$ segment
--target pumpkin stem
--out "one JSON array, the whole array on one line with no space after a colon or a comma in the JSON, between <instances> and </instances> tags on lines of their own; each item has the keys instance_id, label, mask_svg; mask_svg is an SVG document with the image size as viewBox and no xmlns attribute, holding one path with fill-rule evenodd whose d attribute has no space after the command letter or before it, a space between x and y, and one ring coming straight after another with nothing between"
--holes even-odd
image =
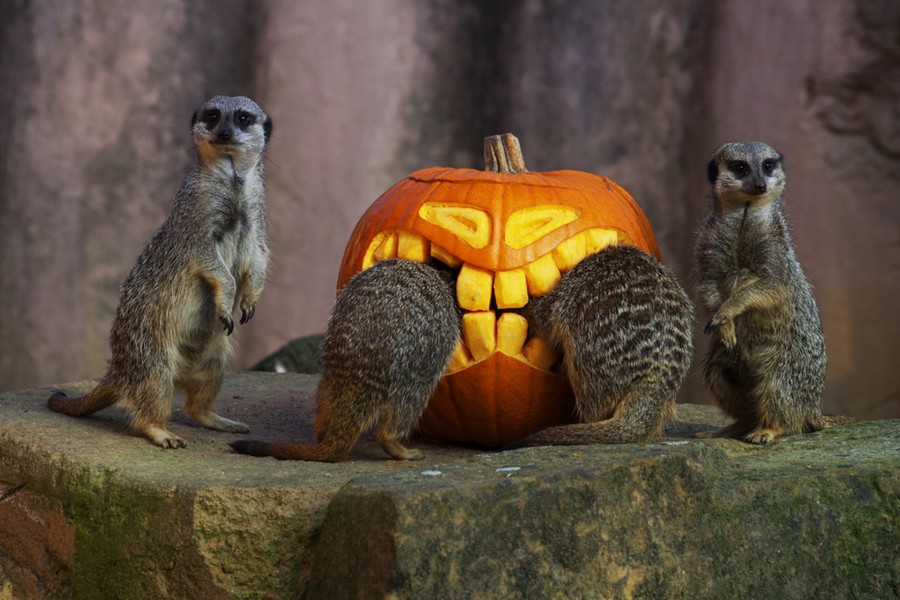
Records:
<instances>
[{"instance_id":1,"label":"pumpkin stem","mask_svg":"<svg viewBox=\"0 0 900 600\"><path fill-rule=\"evenodd\" d=\"M519 141L514 135L507 133L505 134L486 137L484 141L484 155L485 171L490 171L502 173L523 173L527 172Z\"/></svg>"}]
</instances>

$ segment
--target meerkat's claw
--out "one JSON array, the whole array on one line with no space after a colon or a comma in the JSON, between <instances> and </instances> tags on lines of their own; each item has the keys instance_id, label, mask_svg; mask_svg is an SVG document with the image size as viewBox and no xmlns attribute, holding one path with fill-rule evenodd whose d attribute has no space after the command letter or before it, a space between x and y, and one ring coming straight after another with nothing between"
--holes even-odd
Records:
<instances>
[{"instance_id":1,"label":"meerkat's claw","mask_svg":"<svg viewBox=\"0 0 900 600\"><path fill-rule=\"evenodd\" d=\"M242 313L240 321L239 321L242 325L247 323L253 316L255 312L255 306L248 309L241 309L241 313Z\"/></svg>"},{"instance_id":2,"label":"meerkat's claw","mask_svg":"<svg viewBox=\"0 0 900 600\"><path fill-rule=\"evenodd\" d=\"M708 335L714 332L719 326L719 325L714 324L712 320L709 320L704 329L704 333Z\"/></svg>"},{"instance_id":3,"label":"meerkat's claw","mask_svg":"<svg viewBox=\"0 0 900 600\"><path fill-rule=\"evenodd\" d=\"M229 336L233 333L234 327L234 323L233 319L226 317L220 317L220 320L223 322L225 330Z\"/></svg>"}]
</instances>

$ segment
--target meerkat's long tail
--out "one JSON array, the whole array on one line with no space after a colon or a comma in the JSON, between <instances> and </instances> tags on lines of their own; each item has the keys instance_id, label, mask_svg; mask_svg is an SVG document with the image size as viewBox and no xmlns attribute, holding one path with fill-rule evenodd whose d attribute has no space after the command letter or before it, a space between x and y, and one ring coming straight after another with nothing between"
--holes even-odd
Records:
<instances>
[{"instance_id":1,"label":"meerkat's long tail","mask_svg":"<svg viewBox=\"0 0 900 600\"><path fill-rule=\"evenodd\" d=\"M332 437L318 444L311 445L307 444L288 444L270 443L253 440L243 440L232 442L230 445L237 453L263 457L269 456L282 460L301 460L325 462L338 462L348 455L356 439L350 440L348 444L345 440L336 440Z\"/></svg>"},{"instance_id":2,"label":"meerkat's long tail","mask_svg":"<svg viewBox=\"0 0 900 600\"><path fill-rule=\"evenodd\" d=\"M71 398L64 393L59 391L52 394L48 399L47 404L52 411L73 416L83 416L105 408L116 402L117 397L112 387L102 381L95 388L83 396Z\"/></svg>"},{"instance_id":3,"label":"meerkat's long tail","mask_svg":"<svg viewBox=\"0 0 900 600\"><path fill-rule=\"evenodd\" d=\"M611 418L600 421L552 427L540 431L513 444L513 447L555 445L613 444L642 442L656 437L667 422L675 417L675 407L674 400L665 402L662 406L640 394L632 393L618 408Z\"/></svg>"}]
</instances>

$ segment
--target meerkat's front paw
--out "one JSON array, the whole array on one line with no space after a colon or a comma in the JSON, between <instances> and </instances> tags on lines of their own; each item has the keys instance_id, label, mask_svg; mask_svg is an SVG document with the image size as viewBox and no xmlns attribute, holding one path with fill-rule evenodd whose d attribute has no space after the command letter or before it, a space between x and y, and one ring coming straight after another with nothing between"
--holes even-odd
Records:
<instances>
[{"instance_id":1,"label":"meerkat's front paw","mask_svg":"<svg viewBox=\"0 0 900 600\"><path fill-rule=\"evenodd\" d=\"M247 323L253 316L255 312L256 306L254 305L247 308L241 307L241 318L239 322L242 325Z\"/></svg>"},{"instance_id":2,"label":"meerkat's front paw","mask_svg":"<svg viewBox=\"0 0 900 600\"><path fill-rule=\"evenodd\" d=\"M220 321L224 324L224 328L229 336L233 333L234 329L234 321L230 315L220 315L219 317Z\"/></svg>"},{"instance_id":3,"label":"meerkat's front paw","mask_svg":"<svg viewBox=\"0 0 900 600\"><path fill-rule=\"evenodd\" d=\"M250 292L240 298L239 305L241 312L240 324L245 324L254 316L259 298L259 294L257 293Z\"/></svg>"},{"instance_id":4,"label":"meerkat's front paw","mask_svg":"<svg viewBox=\"0 0 900 600\"><path fill-rule=\"evenodd\" d=\"M705 333L709 334L713 332L716 332L720 340L728 352L733 355L737 346L736 333L734 323L732 319L717 314L705 327Z\"/></svg>"}]
</instances>

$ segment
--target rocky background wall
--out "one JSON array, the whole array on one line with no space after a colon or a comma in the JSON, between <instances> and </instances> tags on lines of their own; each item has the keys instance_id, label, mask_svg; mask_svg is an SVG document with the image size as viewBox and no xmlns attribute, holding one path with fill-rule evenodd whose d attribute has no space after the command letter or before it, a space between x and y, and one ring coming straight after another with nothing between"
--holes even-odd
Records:
<instances>
[{"instance_id":1,"label":"rocky background wall","mask_svg":"<svg viewBox=\"0 0 900 600\"><path fill-rule=\"evenodd\" d=\"M816 290L830 353L825 410L870 418L900 416L900 371L896 357L900 324L900 5L893 0L724 0L532 0L483 2L479 0L326 0L99 2L88 0L0 0L0 141L0 391L101 376L108 356L107 336L121 283L150 234L162 221L188 162L190 113L211 94L246 94L258 100L276 122L268 163L271 268L268 286L254 321L238 330L233 368L245 368L295 336L324 330L344 241L363 210L394 181L424 165L479 166L482 137L511 130L520 137L530 170L579 169L609 176L630 191L647 212L667 261L693 292L691 249L694 231L706 206L705 161L719 142L748 139L765 140L785 153L789 179L787 204L800 260ZM694 374L682 399L705 400L699 374ZM698 354L706 347L699 313Z\"/></svg>"}]
</instances>

